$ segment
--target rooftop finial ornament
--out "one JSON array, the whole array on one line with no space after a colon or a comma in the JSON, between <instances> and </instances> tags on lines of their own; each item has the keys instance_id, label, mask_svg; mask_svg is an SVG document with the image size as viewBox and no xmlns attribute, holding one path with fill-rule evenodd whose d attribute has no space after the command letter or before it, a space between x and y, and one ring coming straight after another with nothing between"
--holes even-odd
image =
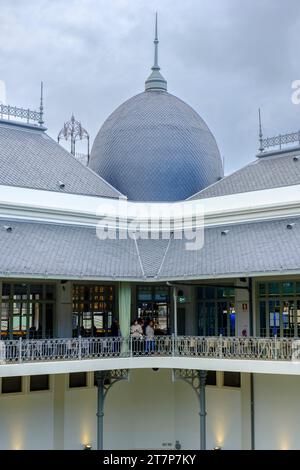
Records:
<instances>
[{"instance_id":1,"label":"rooftop finial ornament","mask_svg":"<svg viewBox=\"0 0 300 470\"><path fill-rule=\"evenodd\" d=\"M261 111L259 107L259 141L260 145L259 150L262 154L263 150L264 152L263 139L262 125L261 118Z\"/></svg>"},{"instance_id":2,"label":"rooftop finial ornament","mask_svg":"<svg viewBox=\"0 0 300 470\"><path fill-rule=\"evenodd\" d=\"M152 72L148 78L145 83L145 91L167 91L167 82L164 78L160 72L160 68L158 64L158 46L159 42L158 37L158 16L156 12L155 23L155 27L154 50L154 64L152 67Z\"/></svg>"},{"instance_id":3,"label":"rooftop finial ornament","mask_svg":"<svg viewBox=\"0 0 300 470\"><path fill-rule=\"evenodd\" d=\"M41 127L43 127L44 123L43 116L44 107L43 106L43 81L41 81L41 86L40 103L40 117L38 122Z\"/></svg>"},{"instance_id":4,"label":"rooftop finial ornament","mask_svg":"<svg viewBox=\"0 0 300 470\"><path fill-rule=\"evenodd\" d=\"M81 157L86 157L87 162L86 160L85 164L88 164L90 151L89 147L90 137L88 132L82 126L81 122L77 121L74 116L73 112L70 121L64 123L64 125L58 135L58 144L62 139L71 141L71 154L76 157L75 146L76 148L76 141L86 139L87 141L87 155L78 155Z\"/></svg>"}]
</instances>

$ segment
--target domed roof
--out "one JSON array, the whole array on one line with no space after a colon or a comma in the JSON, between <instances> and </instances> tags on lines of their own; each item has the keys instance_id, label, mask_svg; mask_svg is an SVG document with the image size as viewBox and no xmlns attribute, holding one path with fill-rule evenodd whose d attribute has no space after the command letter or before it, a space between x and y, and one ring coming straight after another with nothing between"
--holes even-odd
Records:
<instances>
[{"instance_id":1,"label":"domed roof","mask_svg":"<svg viewBox=\"0 0 300 470\"><path fill-rule=\"evenodd\" d=\"M110 115L101 128L94 142L89 163L90 168L96 172L129 199L139 201L173 201L184 200L220 179L223 175L222 164L217 144L213 136L203 119L188 105L173 95L167 92L167 83L161 74L158 64L157 48L158 42L156 25L155 46L155 59L151 74L146 83L146 90L125 102Z\"/></svg>"}]
</instances>

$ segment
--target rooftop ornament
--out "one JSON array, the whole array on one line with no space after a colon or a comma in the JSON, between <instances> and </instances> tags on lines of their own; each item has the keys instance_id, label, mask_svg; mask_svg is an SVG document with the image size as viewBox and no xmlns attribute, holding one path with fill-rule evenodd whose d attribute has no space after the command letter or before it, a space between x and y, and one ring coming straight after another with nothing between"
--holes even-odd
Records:
<instances>
[{"instance_id":1,"label":"rooftop ornament","mask_svg":"<svg viewBox=\"0 0 300 470\"><path fill-rule=\"evenodd\" d=\"M294 143L297 143L300 148L300 131L276 136L268 138L263 138L262 125L261 115L261 111L259 108L259 151L262 155L266 149L274 147L279 147L279 150L282 150L282 146Z\"/></svg>"},{"instance_id":2,"label":"rooftop ornament","mask_svg":"<svg viewBox=\"0 0 300 470\"><path fill-rule=\"evenodd\" d=\"M154 50L154 64L151 69L152 71L145 83L145 91L167 91L167 82L160 72L160 67L158 64L158 46L159 42L158 37L158 16L156 12L155 21L155 27Z\"/></svg>"},{"instance_id":3,"label":"rooftop ornament","mask_svg":"<svg viewBox=\"0 0 300 470\"><path fill-rule=\"evenodd\" d=\"M71 154L76 158L76 150L75 152L76 145L76 141L86 139L87 141L87 153L86 157L87 161L86 163L89 164L90 150L89 146L90 138L89 133L82 126L81 122L76 121L73 113L70 121L64 123L64 125L58 135L58 144L62 139L71 141ZM82 160L82 154L79 155L81 156L80 160Z\"/></svg>"},{"instance_id":4,"label":"rooftop ornament","mask_svg":"<svg viewBox=\"0 0 300 470\"><path fill-rule=\"evenodd\" d=\"M0 118L8 121L14 118L20 119L22 120L26 120L27 124L32 124L37 122L41 128L44 128L44 121L43 114L44 110L43 101L43 82L41 82L40 106L39 111L36 111L28 109L13 106L2 104L0 104Z\"/></svg>"}]
</instances>

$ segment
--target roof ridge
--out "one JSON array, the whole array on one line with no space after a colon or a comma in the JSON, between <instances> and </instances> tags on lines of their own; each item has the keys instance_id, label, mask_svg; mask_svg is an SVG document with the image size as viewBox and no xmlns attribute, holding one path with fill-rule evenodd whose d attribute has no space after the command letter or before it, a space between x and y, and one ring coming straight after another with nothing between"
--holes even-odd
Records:
<instances>
[{"instance_id":1,"label":"roof ridge","mask_svg":"<svg viewBox=\"0 0 300 470\"><path fill-rule=\"evenodd\" d=\"M165 252L162 259L161 264L157 272L157 277L159 277L161 271L166 257L168 251L170 246L171 241L173 237L173 234L171 234L171 235L168 242Z\"/></svg>"},{"instance_id":2,"label":"roof ridge","mask_svg":"<svg viewBox=\"0 0 300 470\"><path fill-rule=\"evenodd\" d=\"M144 278L146 277L143 265L141 258L140 253L137 242L136 236L134 236L134 240L137 253L142 274Z\"/></svg>"}]
</instances>

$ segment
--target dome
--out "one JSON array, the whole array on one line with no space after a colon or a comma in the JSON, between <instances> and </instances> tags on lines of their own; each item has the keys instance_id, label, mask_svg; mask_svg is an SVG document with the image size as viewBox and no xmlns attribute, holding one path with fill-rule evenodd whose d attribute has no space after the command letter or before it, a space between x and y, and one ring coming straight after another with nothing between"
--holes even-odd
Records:
<instances>
[{"instance_id":1,"label":"dome","mask_svg":"<svg viewBox=\"0 0 300 470\"><path fill-rule=\"evenodd\" d=\"M220 154L214 137L204 121L191 107L173 95L167 92L167 83L161 74L158 64L157 49L158 41L156 27L155 43L155 59L151 74L146 83L145 91L131 98L116 109L107 119L96 137L92 148L89 166L93 170L131 200L140 201L177 201L186 199L194 194L219 180L223 175L223 170Z\"/></svg>"}]
</instances>

